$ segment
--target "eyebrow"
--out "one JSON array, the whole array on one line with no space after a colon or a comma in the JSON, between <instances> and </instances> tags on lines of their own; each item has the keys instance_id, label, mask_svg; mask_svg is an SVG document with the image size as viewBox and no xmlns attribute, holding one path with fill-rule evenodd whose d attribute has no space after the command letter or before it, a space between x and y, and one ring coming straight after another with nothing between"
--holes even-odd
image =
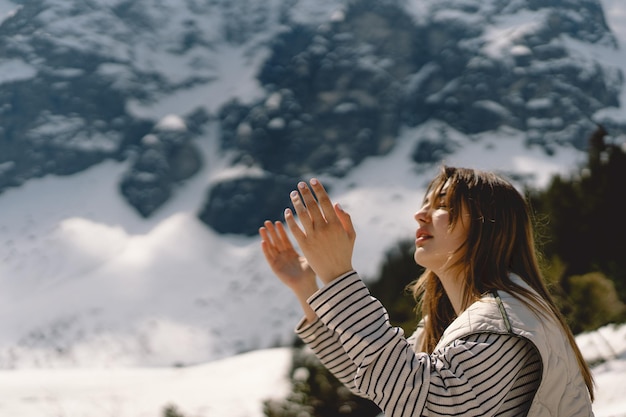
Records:
<instances>
[{"instance_id":1,"label":"eyebrow","mask_svg":"<svg viewBox=\"0 0 626 417\"><path fill-rule=\"evenodd\" d=\"M444 191L439 193L436 198L442 198L447 196L447 192ZM424 203L430 203L430 197L428 196L426 196L424 200Z\"/></svg>"}]
</instances>

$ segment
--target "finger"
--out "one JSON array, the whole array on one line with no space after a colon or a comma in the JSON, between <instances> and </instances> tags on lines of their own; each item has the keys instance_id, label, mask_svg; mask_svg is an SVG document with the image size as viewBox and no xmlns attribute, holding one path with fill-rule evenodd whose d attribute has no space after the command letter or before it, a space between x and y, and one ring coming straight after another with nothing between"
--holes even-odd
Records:
<instances>
[{"instance_id":1,"label":"finger","mask_svg":"<svg viewBox=\"0 0 626 417\"><path fill-rule=\"evenodd\" d=\"M285 221L290 231L299 245L302 246L306 237L305 233L301 229L295 220L293 213L288 207L285 211Z\"/></svg>"},{"instance_id":2,"label":"finger","mask_svg":"<svg viewBox=\"0 0 626 417\"><path fill-rule=\"evenodd\" d=\"M275 250L270 238L265 227L259 228L259 233L262 239L261 244L263 252L267 260L269 261L274 258L277 254L276 250Z\"/></svg>"},{"instance_id":3,"label":"finger","mask_svg":"<svg viewBox=\"0 0 626 417\"><path fill-rule=\"evenodd\" d=\"M317 202L313 193L309 188L305 182L298 182L298 188L305 205L309 213L311 219L314 225L316 224L314 223L321 224L326 221L321 212Z\"/></svg>"},{"instance_id":4,"label":"finger","mask_svg":"<svg viewBox=\"0 0 626 417\"><path fill-rule=\"evenodd\" d=\"M270 240L271 238L271 243L276 250L279 251L281 250L281 243L279 237L276 232L274 225L271 221L266 221L265 220L264 225L266 229L266 234L269 235Z\"/></svg>"},{"instance_id":5,"label":"finger","mask_svg":"<svg viewBox=\"0 0 626 417\"><path fill-rule=\"evenodd\" d=\"M268 234L267 228L265 226L259 228L259 235L261 236L262 240L262 241L271 242L271 239ZM265 225L267 224L267 220L264 224Z\"/></svg>"},{"instance_id":6,"label":"finger","mask_svg":"<svg viewBox=\"0 0 626 417\"><path fill-rule=\"evenodd\" d=\"M261 244L262 251L265 257L268 264L272 265L274 261L276 258L276 252L272 250L272 249L268 242L266 241L262 241Z\"/></svg>"},{"instance_id":7,"label":"finger","mask_svg":"<svg viewBox=\"0 0 626 417\"><path fill-rule=\"evenodd\" d=\"M345 212L339 203L334 205L334 211L336 214L344 229L353 242L356 238L356 234L351 217L347 212Z\"/></svg>"},{"instance_id":8,"label":"finger","mask_svg":"<svg viewBox=\"0 0 626 417\"><path fill-rule=\"evenodd\" d=\"M290 197L295 210L298 217L305 231L312 229L312 220L302 199L298 191L293 190L290 194Z\"/></svg>"},{"instance_id":9,"label":"finger","mask_svg":"<svg viewBox=\"0 0 626 417\"><path fill-rule=\"evenodd\" d=\"M314 178L310 182L310 183L316 196L322 211L325 219L330 222L337 220L336 214L331 201L324 187L318 179Z\"/></svg>"},{"instance_id":10,"label":"finger","mask_svg":"<svg viewBox=\"0 0 626 417\"><path fill-rule=\"evenodd\" d=\"M290 240L282 223L277 221L275 224L275 226L279 240L281 243L281 248L284 250L289 249L293 249L293 246Z\"/></svg>"},{"instance_id":11,"label":"finger","mask_svg":"<svg viewBox=\"0 0 626 417\"><path fill-rule=\"evenodd\" d=\"M274 230L274 226L272 222L268 220L264 221L264 225L260 230L261 236L265 238L265 240L273 246L276 246L276 234Z\"/></svg>"}]
</instances>

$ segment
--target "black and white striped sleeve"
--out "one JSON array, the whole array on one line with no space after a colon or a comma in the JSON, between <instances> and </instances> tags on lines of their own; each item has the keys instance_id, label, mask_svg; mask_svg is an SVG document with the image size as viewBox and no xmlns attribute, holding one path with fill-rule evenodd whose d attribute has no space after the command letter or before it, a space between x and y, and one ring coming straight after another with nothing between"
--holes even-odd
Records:
<instances>
[{"instance_id":1,"label":"black and white striped sleeve","mask_svg":"<svg viewBox=\"0 0 626 417\"><path fill-rule=\"evenodd\" d=\"M429 416L467 416L471 415L492 416L524 416L529 409L541 379L541 362L538 353L530 341L508 334L478 333L456 341L431 355L433 363L430 388L425 407Z\"/></svg>"},{"instance_id":2,"label":"black and white striped sleeve","mask_svg":"<svg viewBox=\"0 0 626 417\"><path fill-rule=\"evenodd\" d=\"M534 373L530 371L520 379L524 367L536 354L529 341L508 335L474 335L454 343L432 354L416 353L399 328L392 327L389 323L387 313L378 300L372 297L362 281L354 271L334 280L309 299L309 303L317 313L319 320L298 330L298 334L313 350L328 369L343 383L355 393L373 400L384 412L386 417L477 415L495 415L504 408L510 407L519 411L519 406L529 404L540 375L540 365L537 358Z\"/></svg>"},{"instance_id":3,"label":"black and white striped sleeve","mask_svg":"<svg viewBox=\"0 0 626 417\"><path fill-rule=\"evenodd\" d=\"M300 323L296 329L297 334L315 354L323 365L345 386L353 393L359 396L366 396L355 388L354 379L357 369L355 364L347 354L345 350L341 344L337 333L329 330L319 319L314 322L304 326L304 320Z\"/></svg>"},{"instance_id":4,"label":"black and white striped sleeve","mask_svg":"<svg viewBox=\"0 0 626 417\"><path fill-rule=\"evenodd\" d=\"M428 353L415 353L404 336L402 329L390 326L387 313L378 300L370 296L369 291L356 273L351 272L336 279L321 289L308 300L311 306L326 329L323 333L329 332L337 334L333 338L345 353L344 359L352 363L350 370L351 383L347 386L362 396L371 399L384 411L386 416L418 416L424 408L428 391L431 362ZM314 350L323 363L327 363L324 353ZM340 353L336 345L328 350ZM329 367L330 371L337 376L337 371Z\"/></svg>"}]
</instances>

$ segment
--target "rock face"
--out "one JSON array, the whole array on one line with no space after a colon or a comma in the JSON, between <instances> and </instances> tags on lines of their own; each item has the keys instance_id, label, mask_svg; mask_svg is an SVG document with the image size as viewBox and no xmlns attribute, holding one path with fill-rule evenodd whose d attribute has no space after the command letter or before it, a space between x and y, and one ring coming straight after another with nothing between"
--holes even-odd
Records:
<instances>
[{"instance_id":1,"label":"rock face","mask_svg":"<svg viewBox=\"0 0 626 417\"><path fill-rule=\"evenodd\" d=\"M197 149L191 140L191 136L184 121L180 119L171 117L162 125L157 125L153 131L143 137L131 166L121 181L120 188L127 201L137 209L141 215L147 217L151 214L170 198L173 188L179 183L191 177L198 172L202 165L202 160Z\"/></svg>"},{"instance_id":2,"label":"rock face","mask_svg":"<svg viewBox=\"0 0 626 417\"><path fill-rule=\"evenodd\" d=\"M207 224L212 225L215 230L220 233L225 233L249 235L256 234L265 219L276 220L280 218L284 209L290 204L289 197L289 192L295 188L296 179L282 176L269 175L264 177L242 177L234 180L221 182L212 188L207 202L204 208L199 214L199 218Z\"/></svg>"},{"instance_id":3,"label":"rock face","mask_svg":"<svg viewBox=\"0 0 626 417\"><path fill-rule=\"evenodd\" d=\"M599 0L556 1L548 0L522 0L511 2L496 0L427 0L417 3L398 0L308 0L277 2L246 0L209 2L148 0L79 1L33 0L16 6L0 24L0 117L0 192L37 176L74 174L106 159L121 160L129 166L120 183L121 195L143 216L151 216L185 180L196 174L205 163L195 142L207 135L202 128L210 118L218 121L220 148L235 156L233 163L262 169L264 176L236 178L213 184L197 214L209 226L222 233L253 234L266 217L279 218L285 205L282 192L291 190L297 180L315 173L341 177L369 156L385 154L395 145L400 129L434 120L468 136L505 127L524 132L527 144L541 146L547 152L567 142L582 148L595 126L593 116L601 109L618 105L622 74L595 61L588 48L615 48L615 41L607 26ZM257 72L261 98L247 100L210 97L178 109L178 128L164 127L162 119L143 116L141 109L155 107L173 97L225 81L229 70L222 67L224 51L240 50L257 58L259 49L269 52ZM436 137L421 138L412 155L416 163L433 163L455 149L444 133ZM259 207L242 222L240 216L252 197ZM255 187L263 187L266 198L259 199Z\"/></svg>"},{"instance_id":4,"label":"rock face","mask_svg":"<svg viewBox=\"0 0 626 417\"><path fill-rule=\"evenodd\" d=\"M580 54L573 45L602 45L615 48L615 42L606 25L600 5L596 1L555 3L550 1L488 2L465 2L447 1L429 2L420 10L412 13L399 2L364 0L352 4L322 27L295 26L274 41L271 54L258 75L268 93L264 99L250 105L231 102L220 112L222 147L236 150L238 162L259 166L272 174L296 177L312 172L341 176L368 156L384 154L393 146L401 126L415 126L434 118L467 135L478 134L506 126L526 133L527 143L541 146L549 153L554 146L569 143L584 148L588 136L596 127L590 116L604 107L617 106L621 75ZM454 150L443 136L420 140L412 156L416 163L433 163ZM220 230L233 222L225 210L222 216L202 219Z\"/></svg>"}]
</instances>

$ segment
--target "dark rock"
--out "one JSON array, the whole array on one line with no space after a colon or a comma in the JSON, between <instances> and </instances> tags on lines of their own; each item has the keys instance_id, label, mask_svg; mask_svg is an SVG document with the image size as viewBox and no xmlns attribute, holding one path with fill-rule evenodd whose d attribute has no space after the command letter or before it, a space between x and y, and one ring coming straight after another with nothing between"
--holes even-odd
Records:
<instances>
[{"instance_id":1,"label":"dark rock","mask_svg":"<svg viewBox=\"0 0 626 417\"><path fill-rule=\"evenodd\" d=\"M170 130L157 128L154 132L145 136L138 151L138 155L121 181L120 186L121 193L127 200L142 216L147 217L164 204L171 196L175 187L198 172L203 163L198 150L189 137L186 130Z\"/></svg>"},{"instance_id":2,"label":"dark rock","mask_svg":"<svg viewBox=\"0 0 626 417\"><path fill-rule=\"evenodd\" d=\"M448 155L453 152L449 145L445 143L426 139L418 142L412 154L412 160L419 164L428 164L437 163L444 159L446 155Z\"/></svg>"},{"instance_id":3,"label":"dark rock","mask_svg":"<svg viewBox=\"0 0 626 417\"><path fill-rule=\"evenodd\" d=\"M277 221L283 219L284 208L291 207L289 193L296 188L298 179L281 176L267 176L263 177L244 177L220 182L212 186L208 193L207 200L197 217L219 233L230 234L255 235L265 220Z\"/></svg>"}]
</instances>

